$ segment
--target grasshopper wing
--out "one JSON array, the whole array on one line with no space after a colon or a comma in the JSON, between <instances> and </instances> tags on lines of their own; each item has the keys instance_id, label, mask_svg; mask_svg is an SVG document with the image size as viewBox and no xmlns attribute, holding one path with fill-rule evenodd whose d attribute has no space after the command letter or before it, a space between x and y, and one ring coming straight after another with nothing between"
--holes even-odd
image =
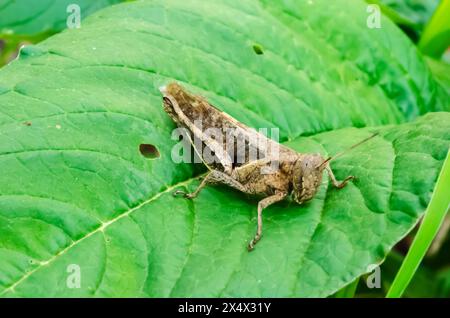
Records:
<instances>
[{"instance_id":1,"label":"grasshopper wing","mask_svg":"<svg viewBox=\"0 0 450 318\"><path fill-rule=\"evenodd\" d=\"M228 174L235 168L246 165L252 161L264 159L269 160L277 160L279 156L293 151L268 138L262 134L238 121L234 118L218 109L209 103L202 97L191 94L176 83L172 83L160 89L164 97L164 109L179 127L187 128L188 136L195 150L209 169L217 169ZM205 153L210 153L214 160L205 160ZM202 141L196 143L195 139Z\"/></svg>"}]
</instances>

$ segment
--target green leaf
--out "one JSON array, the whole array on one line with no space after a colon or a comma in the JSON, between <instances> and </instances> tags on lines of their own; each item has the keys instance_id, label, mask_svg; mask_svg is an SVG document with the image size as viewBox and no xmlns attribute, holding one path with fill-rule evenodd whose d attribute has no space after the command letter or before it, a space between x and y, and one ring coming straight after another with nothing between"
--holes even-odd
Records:
<instances>
[{"instance_id":1,"label":"green leaf","mask_svg":"<svg viewBox=\"0 0 450 318\"><path fill-rule=\"evenodd\" d=\"M450 143L450 114L444 112L419 116L429 111L448 109L448 95L435 95L439 85L409 40L387 19L382 29L366 30L366 7L358 1L314 1L312 5L295 1L138 1L108 8L87 19L82 28L57 35L38 45L23 48L19 59L0 70L0 166L4 168L0 182L0 296L329 296L369 270L368 265L381 263L390 249L415 225L426 207ZM256 200L224 187L208 187L193 201L174 198L170 192L183 187L194 189L198 184L196 168L191 164L175 164L171 158L173 124L164 112L158 87L175 79L243 122L254 127L280 127L281 141L298 151L334 154L378 131L381 135L332 163L339 179L353 173L358 179L338 192L325 181L314 200L302 206L285 201L264 212L264 237L252 254L245 249L256 227ZM154 145L161 155L151 160L140 154L140 144ZM72 263L81 270L81 288L69 288L72 275ZM254 51L256 44L264 54Z\"/></svg>"},{"instance_id":2,"label":"green leaf","mask_svg":"<svg viewBox=\"0 0 450 318\"><path fill-rule=\"evenodd\" d=\"M425 214L423 221L406 256L404 261L388 292L387 297L393 298L401 296L411 280L437 233L450 207L450 152L448 152L447 158L444 163L436 185L436 189Z\"/></svg>"},{"instance_id":3,"label":"green leaf","mask_svg":"<svg viewBox=\"0 0 450 318\"><path fill-rule=\"evenodd\" d=\"M4 48L0 48L0 66L5 65L16 57L18 51L21 46L39 42L54 34L67 28L67 20L72 21L74 13L72 5L79 6L80 20L84 20L85 17L102 8L110 5L125 1L126 0L104 0L96 1L82 0L75 3L71 0L41 0L37 1L21 0L4 0L0 6L0 41L4 42Z\"/></svg>"},{"instance_id":4,"label":"green leaf","mask_svg":"<svg viewBox=\"0 0 450 318\"><path fill-rule=\"evenodd\" d=\"M72 4L78 5L80 9L80 15L82 20L89 15L96 11L107 6L118 3L124 0L99 0L95 1L85 0L78 0L75 2L71 0L41 0L37 1L19 0L4 0L0 6L0 39L4 36L33 36L44 33L50 34L55 33L67 28L66 22L72 11L68 11L68 6Z\"/></svg>"},{"instance_id":5,"label":"green leaf","mask_svg":"<svg viewBox=\"0 0 450 318\"><path fill-rule=\"evenodd\" d=\"M360 96L366 95L366 100L378 99L373 95L380 89L400 110L409 120L428 111L450 110L448 94L438 99L434 93L437 88L434 83L434 79L429 78L429 71L417 53L417 49L403 33L389 19L381 18L381 29L371 29L366 25L370 15L367 11L367 5L356 1L300 1L290 0L278 1L262 0L266 5L266 9L285 25L296 32L296 38L308 42L308 46L303 46L296 51L302 60L309 59L309 55L302 56L315 49L323 58L308 60L308 68L324 70L334 69L344 81L350 80L357 89L360 80L370 87L370 93L359 91ZM433 92L433 94L421 95L421 87L426 92ZM374 107L381 113L379 102ZM326 67L320 63L324 60L328 63ZM357 74L361 72L366 74L361 78ZM339 89L333 93L340 95ZM355 68L346 68L351 64ZM319 78L323 81L323 73ZM310 79L315 82L316 77ZM356 103L360 105L361 101Z\"/></svg>"}]
</instances>

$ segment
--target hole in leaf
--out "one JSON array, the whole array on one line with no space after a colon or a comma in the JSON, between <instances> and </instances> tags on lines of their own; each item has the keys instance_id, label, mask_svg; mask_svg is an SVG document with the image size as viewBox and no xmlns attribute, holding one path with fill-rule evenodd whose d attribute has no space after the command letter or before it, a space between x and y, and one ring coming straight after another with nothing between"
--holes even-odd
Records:
<instances>
[{"instance_id":1,"label":"hole in leaf","mask_svg":"<svg viewBox=\"0 0 450 318\"><path fill-rule=\"evenodd\" d=\"M140 152L145 158L154 159L159 158L160 156L160 154L158 150L154 145L150 144L140 144L139 148Z\"/></svg>"},{"instance_id":2,"label":"hole in leaf","mask_svg":"<svg viewBox=\"0 0 450 318\"><path fill-rule=\"evenodd\" d=\"M263 55L264 53L262 46L258 44L254 44L253 47L254 52L258 55Z\"/></svg>"}]
</instances>

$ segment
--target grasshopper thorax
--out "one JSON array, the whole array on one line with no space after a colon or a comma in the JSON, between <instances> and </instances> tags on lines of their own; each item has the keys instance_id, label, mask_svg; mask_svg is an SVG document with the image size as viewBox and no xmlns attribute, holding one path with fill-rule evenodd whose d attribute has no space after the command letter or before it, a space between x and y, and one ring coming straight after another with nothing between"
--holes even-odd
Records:
<instances>
[{"instance_id":1,"label":"grasshopper thorax","mask_svg":"<svg viewBox=\"0 0 450 318\"><path fill-rule=\"evenodd\" d=\"M326 160L319 154L308 154L304 155L300 155L298 159L294 162L292 177L292 194L295 201L300 204L313 198L317 190L321 183L323 171L326 165L321 164Z\"/></svg>"}]
</instances>

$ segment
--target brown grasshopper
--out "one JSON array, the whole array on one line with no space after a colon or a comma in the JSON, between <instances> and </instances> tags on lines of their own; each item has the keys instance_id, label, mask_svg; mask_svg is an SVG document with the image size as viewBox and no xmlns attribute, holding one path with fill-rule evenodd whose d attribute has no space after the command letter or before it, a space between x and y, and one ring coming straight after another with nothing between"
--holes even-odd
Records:
<instances>
[{"instance_id":1,"label":"brown grasshopper","mask_svg":"<svg viewBox=\"0 0 450 318\"><path fill-rule=\"evenodd\" d=\"M178 126L186 129L188 138L196 152L208 168L209 172L194 192L188 193L178 190L173 195L181 195L190 199L195 198L204 187L209 184L225 184L244 193L263 197L258 203L257 216L257 230L255 236L247 245L250 252L262 237L262 211L269 206L284 199L290 195L299 205L313 198L321 183L323 171L326 170L334 187L341 189L355 177L349 176L340 182L336 179L330 166L330 161L343 153L325 159L319 154L305 154L299 153L268 138L245 125L208 103L204 98L191 94L176 83L172 83L160 89L163 95L163 101L164 109ZM205 133L210 127L218 130L225 136L233 135L232 142L223 143L216 137ZM236 151L240 144L245 153L238 158ZM204 161L206 150L215 160ZM260 155L255 161L249 154L252 150ZM348 149L352 149L376 135L375 134ZM196 123L201 121L203 128L199 128ZM193 139L201 140L196 144Z\"/></svg>"}]
</instances>

